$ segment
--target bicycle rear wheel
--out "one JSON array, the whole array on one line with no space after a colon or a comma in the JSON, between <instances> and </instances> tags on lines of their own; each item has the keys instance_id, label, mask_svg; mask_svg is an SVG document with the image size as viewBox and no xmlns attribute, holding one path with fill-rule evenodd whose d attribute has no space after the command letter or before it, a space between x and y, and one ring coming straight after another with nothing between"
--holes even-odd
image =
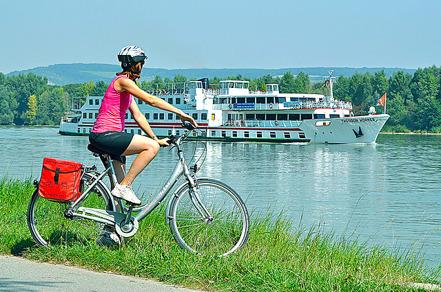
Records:
<instances>
[{"instance_id":1,"label":"bicycle rear wheel","mask_svg":"<svg viewBox=\"0 0 441 292\"><path fill-rule=\"evenodd\" d=\"M39 196L37 189L32 196L28 209L27 222L33 238L39 245L47 247L57 245L70 245L74 243L95 244L95 240L99 237L105 225L91 220L77 218L73 219L69 219L64 216L64 212L68 207L68 203L61 203L47 200ZM84 207L94 208L108 210L112 210L111 198L99 181L80 205ZM82 191L87 189L90 183L95 179L87 173L83 175L81 182Z\"/></svg>"},{"instance_id":2,"label":"bicycle rear wheel","mask_svg":"<svg viewBox=\"0 0 441 292\"><path fill-rule=\"evenodd\" d=\"M249 226L249 216L245 205L240 197L232 188L221 182L209 179L199 179L196 183L196 190L194 190L188 185L181 187L174 196L171 202L168 216L170 228L175 239L181 247L192 252L200 254L218 256L226 256L234 252L246 243L248 238ZM198 209L193 198L195 191L201 204L206 208L211 216L211 218L201 215L200 208Z\"/></svg>"}]
</instances>

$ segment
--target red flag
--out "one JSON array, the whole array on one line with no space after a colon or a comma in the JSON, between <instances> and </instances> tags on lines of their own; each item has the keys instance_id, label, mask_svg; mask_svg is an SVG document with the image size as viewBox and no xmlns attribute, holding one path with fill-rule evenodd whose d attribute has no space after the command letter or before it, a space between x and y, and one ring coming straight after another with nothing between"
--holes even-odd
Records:
<instances>
[{"instance_id":1,"label":"red flag","mask_svg":"<svg viewBox=\"0 0 441 292\"><path fill-rule=\"evenodd\" d=\"M383 93L385 94L378 100L377 104L381 106L385 105L387 97L387 93Z\"/></svg>"}]
</instances>

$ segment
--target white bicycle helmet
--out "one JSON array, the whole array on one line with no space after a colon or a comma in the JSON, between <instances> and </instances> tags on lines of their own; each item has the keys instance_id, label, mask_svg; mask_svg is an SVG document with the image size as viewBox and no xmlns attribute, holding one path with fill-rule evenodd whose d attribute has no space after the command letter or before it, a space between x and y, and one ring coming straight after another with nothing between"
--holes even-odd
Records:
<instances>
[{"instance_id":1,"label":"white bicycle helmet","mask_svg":"<svg viewBox=\"0 0 441 292\"><path fill-rule=\"evenodd\" d=\"M129 46L127 46L121 49L119 53L118 54L118 59L122 64L123 67L129 67L134 65L139 62L143 61L148 58L147 57L144 52L143 49L137 46L133 45Z\"/></svg>"}]
</instances>

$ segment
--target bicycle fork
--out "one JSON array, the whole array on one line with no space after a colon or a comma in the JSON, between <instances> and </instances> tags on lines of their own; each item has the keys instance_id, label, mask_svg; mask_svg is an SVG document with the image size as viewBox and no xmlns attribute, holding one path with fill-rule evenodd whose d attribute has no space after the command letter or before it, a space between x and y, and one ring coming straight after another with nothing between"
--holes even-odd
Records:
<instances>
[{"instance_id":1,"label":"bicycle fork","mask_svg":"<svg viewBox=\"0 0 441 292\"><path fill-rule=\"evenodd\" d=\"M210 223L213 221L213 217L205 206L202 202L200 198L200 196L197 190L197 186L195 185L191 187L190 186L189 193L190 199L197 210L202 217L202 220L206 223Z\"/></svg>"}]
</instances>

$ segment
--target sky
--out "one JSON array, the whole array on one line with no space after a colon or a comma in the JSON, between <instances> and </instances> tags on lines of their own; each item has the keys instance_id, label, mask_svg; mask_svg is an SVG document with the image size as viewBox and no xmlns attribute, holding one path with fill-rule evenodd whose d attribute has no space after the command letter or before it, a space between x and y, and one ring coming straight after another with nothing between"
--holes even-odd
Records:
<instances>
[{"instance_id":1,"label":"sky","mask_svg":"<svg viewBox=\"0 0 441 292\"><path fill-rule=\"evenodd\" d=\"M132 44L143 47L149 57L147 66L157 68L275 68L328 66L333 67L388 67L415 68L441 64L441 0L318 0L308 1L286 0L252 1L230 0L184 0L129 1L95 0L56 1L52 0L14 1L0 0L1 15L0 20L1 43L0 48L0 72L7 72L54 64L75 63L95 63L118 64L116 56L121 47Z\"/></svg>"}]
</instances>

